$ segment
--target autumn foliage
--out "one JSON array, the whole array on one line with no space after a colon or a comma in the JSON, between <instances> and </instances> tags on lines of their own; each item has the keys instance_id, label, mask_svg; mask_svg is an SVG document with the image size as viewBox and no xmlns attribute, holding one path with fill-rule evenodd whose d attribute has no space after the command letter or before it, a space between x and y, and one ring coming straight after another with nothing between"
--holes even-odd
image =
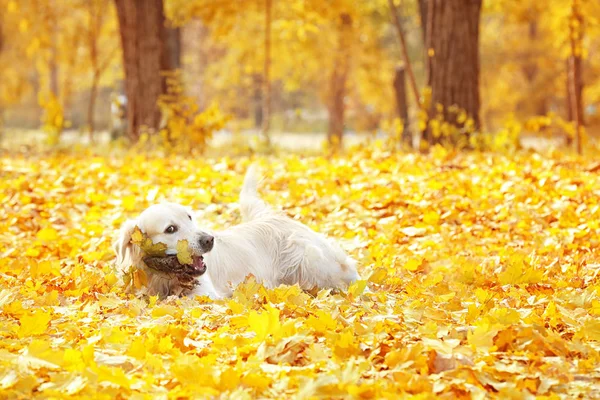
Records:
<instances>
[{"instance_id":1,"label":"autumn foliage","mask_svg":"<svg viewBox=\"0 0 600 400\"><path fill-rule=\"evenodd\" d=\"M600 398L600 204L600 168L596 135L600 125L600 3L594 0L291 0L287 1L151 0L0 0L0 399L61 398L135 399L474 398ZM277 209L334 239L358 262L360 279L345 290L302 291L297 285L266 289L251 276L227 299L152 297L143 293L147 277L136 267L117 272L111 243L122 223L151 205L166 200L192 207L201 226L216 230L241 222L237 199L244 174L252 161L263 165L262 198ZM178 242L176 256L137 229L131 239L150 256L176 257L183 275L195 265L186 240ZM312 142L309 151L294 141L302 137ZM540 153L524 150L527 144L544 150Z\"/></svg>"},{"instance_id":2,"label":"autumn foliage","mask_svg":"<svg viewBox=\"0 0 600 400\"><path fill-rule=\"evenodd\" d=\"M211 301L206 298L138 298L124 294L123 284L113 269L111 239L122 221L163 198L193 206L201 225L218 229L240 221L236 201L243 174L250 161L246 158L197 159L130 155L119 158L76 153L5 156L0 162L3 180L0 246L0 398L63 397L125 398L139 396L253 398L394 398L400 396L463 398L469 397L598 396L600 309L598 278L598 167L585 159L528 155L450 154L439 148L429 156L391 153L373 145L342 158L288 156L263 160L266 174L262 192L267 201L315 229L337 238L360 263L361 280L344 292L303 293L298 287L264 288L251 279L237 289L231 299Z\"/></svg>"}]
</instances>

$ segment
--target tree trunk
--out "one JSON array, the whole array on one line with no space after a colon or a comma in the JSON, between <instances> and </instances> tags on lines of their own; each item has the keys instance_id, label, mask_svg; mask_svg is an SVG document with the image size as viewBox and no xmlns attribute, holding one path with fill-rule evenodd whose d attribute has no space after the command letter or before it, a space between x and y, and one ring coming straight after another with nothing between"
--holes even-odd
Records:
<instances>
[{"instance_id":1,"label":"tree trunk","mask_svg":"<svg viewBox=\"0 0 600 400\"><path fill-rule=\"evenodd\" d=\"M59 82L58 59L58 31L55 20L53 20L51 29L52 41L51 54L49 64L50 73L49 82L49 90L52 95L58 100L60 95L59 90Z\"/></svg>"},{"instance_id":2,"label":"tree trunk","mask_svg":"<svg viewBox=\"0 0 600 400\"><path fill-rule=\"evenodd\" d=\"M574 120L573 115L573 106L572 108L573 101L571 97L572 95L572 91L571 89L572 85L571 81L572 77L571 66L571 56L566 61L566 92L565 90L566 98L566 105L565 103L567 120L572 122ZM572 145L573 140L569 135L567 138L567 145Z\"/></svg>"},{"instance_id":3,"label":"tree trunk","mask_svg":"<svg viewBox=\"0 0 600 400\"><path fill-rule=\"evenodd\" d=\"M401 16L400 16L396 7L393 0L388 0L388 2L392 18L393 24L395 25L398 38L405 67L411 86L415 100L416 105L420 105L420 97L418 88L416 82L415 76L412 69L412 65L410 59L408 55L408 51L403 29L402 28Z\"/></svg>"},{"instance_id":4,"label":"tree trunk","mask_svg":"<svg viewBox=\"0 0 600 400\"><path fill-rule=\"evenodd\" d=\"M90 98L89 100L87 114L88 132L90 144L94 143L95 122L94 120L95 108L95 104L97 95L97 91L99 78L97 73L95 73L92 79L92 83L90 91Z\"/></svg>"},{"instance_id":5,"label":"tree trunk","mask_svg":"<svg viewBox=\"0 0 600 400\"><path fill-rule=\"evenodd\" d=\"M265 0L265 27L264 50L265 54L264 63L263 98L262 121L262 131L263 139L268 147L270 144L270 134L271 102L271 85L270 78L271 56L271 36L272 14L272 0Z\"/></svg>"},{"instance_id":6,"label":"tree trunk","mask_svg":"<svg viewBox=\"0 0 600 400\"><path fill-rule=\"evenodd\" d=\"M399 118L401 118L403 123L402 142L411 147L412 147L412 136L409 128L408 109L407 96L406 94L405 71L404 67L397 67L395 73L393 85L396 99L397 111Z\"/></svg>"},{"instance_id":7,"label":"tree trunk","mask_svg":"<svg viewBox=\"0 0 600 400\"><path fill-rule=\"evenodd\" d=\"M418 2L420 19L421 25L422 40L423 40L425 51L426 52L427 48L426 50L425 46L427 35L427 30L428 12L427 14L428 6L428 0L419 0Z\"/></svg>"},{"instance_id":8,"label":"tree trunk","mask_svg":"<svg viewBox=\"0 0 600 400\"><path fill-rule=\"evenodd\" d=\"M584 88L582 68L583 70L582 55L583 25L584 21L581 12L576 2L572 2L572 10L570 28L571 55L568 61L568 103L570 121L574 122L575 128L575 143L578 154L582 154L582 131L584 127L583 86ZM571 146L573 139L571 139L566 142Z\"/></svg>"},{"instance_id":9,"label":"tree trunk","mask_svg":"<svg viewBox=\"0 0 600 400\"><path fill-rule=\"evenodd\" d=\"M162 0L115 0L120 29L125 77L125 88L127 99L128 135L131 140L136 141L144 128L153 133L159 128L161 114L157 103L161 95L165 93L165 85L161 72L168 69L166 63L171 59L163 54L170 49L166 44L165 19Z\"/></svg>"},{"instance_id":10,"label":"tree trunk","mask_svg":"<svg viewBox=\"0 0 600 400\"><path fill-rule=\"evenodd\" d=\"M528 89L531 93L535 93L537 89L539 69L536 60L539 56L536 51L526 55L522 66L522 70L525 78L528 84ZM526 99L527 104L532 102L530 112L532 112L536 115L546 115L548 111L547 99L544 97L533 97L533 99ZM534 45L539 40L538 29L538 24L537 20L533 19L528 22L528 37L530 44ZM525 109L529 109L528 105L525 105Z\"/></svg>"},{"instance_id":11,"label":"tree trunk","mask_svg":"<svg viewBox=\"0 0 600 400\"><path fill-rule=\"evenodd\" d=\"M259 74L255 74L254 77L253 109L254 125L256 129L261 129L263 122L263 115L262 86L262 79Z\"/></svg>"},{"instance_id":12,"label":"tree trunk","mask_svg":"<svg viewBox=\"0 0 600 400\"><path fill-rule=\"evenodd\" d=\"M432 91L430 118L434 117L434 113L440 104L443 108L442 113L445 121L456 127L468 139L472 129L480 129L480 104L479 81L480 68L479 49L479 28L482 0L429 0L428 17L431 22L427 40L431 45L430 57L431 61L429 85ZM436 143L441 140L434 137L429 129L426 136L429 143ZM468 118L472 119L472 128L466 126L468 122L461 115L461 111L466 112Z\"/></svg>"},{"instance_id":13,"label":"tree trunk","mask_svg":"<svg viewBox=\"0 0 600 400\"><path fill-rule=\"evenodd\" d=\"M4 22L3 24L2 16L0 16L0 52L2 52L4 45L4 35L3 28Z\"/></svg>"},{"instance_id":14,"label":"tree trunk","mask_svg":"<svg viewBox=\"0 0 600 400\"><path fill-rule=\"evenodd\" d=\"M328 140L334 149L338 150L342 147L342 143L344 126L344 103L346 92L346 82L350 67L351 48L352 20L349 14L344 13L340 15L340 24L338 30L338 46L335 56L333 69L331 77L329 94L330 98L328 107L329 115Z\"/></svg>"},{"instance_id":15,"label":"tree trunk","mask_svg":"<svg viewBox=\"0 0 600 400\"><path fill-rule=\"evenodd\" d=\"M572 55L568 61L568 113L569 121L573 122L575 126L575 137L568 139L567 144L572 145L574 140L577 147L578 153L581 153L581 131L585 125L584 119L583 98L583 92L582 61L581 56Z\"/></svg>"},{"instance_id":16,"label":"tree trunk","mask_svg":"<svg viewBox=\"0 0 600 400\"><path fill-rule=\"evenodd\" d=\"M176 70L181 69L181 56L182 52L181 35L181 28L177 27L166 27L165 30L165 41L166 51L163 52L163 67L167 70Z\"/></svg>"}]
</instances>

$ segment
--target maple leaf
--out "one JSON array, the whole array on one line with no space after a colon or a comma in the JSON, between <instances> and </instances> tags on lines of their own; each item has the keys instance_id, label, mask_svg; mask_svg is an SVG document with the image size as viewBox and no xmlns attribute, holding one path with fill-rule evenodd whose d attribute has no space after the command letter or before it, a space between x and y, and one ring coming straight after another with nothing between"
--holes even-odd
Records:
<instances>
[{"instance_id":1,"label":"maple leaf","mask_svg":"<svg viewBox=\"0 0 600 400\"><path fill-rule=\"evenodd\" d=\"M179 262L179 263L184 264L189 264L187 265L193 264L193 261L190 249L189 248L188 241L184 239L185 240L179 240L176 247L177 251L177 258Z\"/></svg>"},{"instance_id":2,"label":"maple leaf","mask_svg":"<svg viewBox=\"0 0 600 400\"><path fill-rule=\"evenodd\" d=\"M163 243L153 243L151 239L136 226L131 236L131 242L136 245L137 245L143 250L146 255L151 256L166 256L167 245Z\"/></svg>"},{"instance_id":3,"label":"maple leaf","mask_svg":"<svg viewBox=\"0 0 600 400\"><path fill-rule=\"evenodd\" d=\"M36 235L38 239L45 241L53 241L57 239L58 237L58 233L55 229L51 228L43 228Z\"/></svg>"},{"instance_id":4,"label":"maple leaf","mask_svg":"<svg viewBox=\"0 0 600 400\"><path fill-rule=\"evenodd\" d=\"M314 329L317 333L326 333L331 331L335 331L337 327L337 321L331 317L331 315L321 310L317 310L316 314L309 317L306 321L305 325L310 328Z\"/></svg>"},{"instance_id":5,"label":"maple leaf","mask_svg":"<svg viewBox=\"0 0 600 400\"><path fill-rule=\"evenodd\" d=\"M474 152L463 154L437 146L430 154L392 152L380 143L349 151L340 157L270 155L260 196L298 220L334 238L358 261L360 280L343 291L320 290L310 294L297 285L266 288L257 277L249 277L225 300L145 296L144 289L152 277L139 268L115 272L109 236L116 228L107 214L123 219L167 194L175 201L203 210L203 219L218 229L239 223L237 194L249 157L198 158L168 157L134 152L118 157L85 153L37 154L33 149L27 158L5 154L1 164L6 209L0 216L9 234L0 235L0 323L6 338L0 352L0 398L58 397L68 395L90 399L100 393L112 398L143 397L192 398L200 393L207 397L322 398L364 397L393 398L407 394L419 397L570 396L593 397L600 310L597 284L600 244L593 234L600 212L597 201L600 173L588 171L592 158L524 153L505 155ZM138 247L155 245L137 228L131 237ZM121 284L130 285L140 297L126 293ZM177 253L192 253L181 242ZM32 212L48 221L31 220ZM195 182L204 187L197 198Z\"/></svg>"},{"instance_id":6,"label":"maple leaf","mask_svg":"<svg viewBox=\"0 0 600 400\"><path fill-rule=\"evenodd\" d=\"M484 351L489 351L489 349L493 347L494 343L494 338L498 332L498 329L492 326L492 325L486 318L476 325L475 329L468 332L468 342L474 349Z\"/></svg>"},{"instance_id":7,"label":"maple leaf","mask_svg":"<svg viewBox=\"0 0 600 400\"><path fill-rule=\"evenodd\" d=\"M22 315L20 319L20 326L17 332L18 336L22 338L31 335L39 335L45 333L47 329L52 318L52 312L39 309L30 312Z\"/></svg>"},{"instance_id":8,"label":"maple leaf","mask_svg":"<svg viewBox=\"0 0 600 400\"><path fill-rule=\"evenodd\" d=\"M280 315L280 311L273 307L267 306L263 312L251 311L248 317L248 325L250 329L256 333L256 340L264 340L269 335L276 335L281 330Z\"/></svg>"},{"instance_id":9,"label":"maple leaf","mask_svg":"<svg viewBox=\"0 0 600 400\"><path fill-rule=\"evenodd\" d=\"M543 280L543 271L536 269L526 261L524 257L519 255L515 255L510 258L507 266L505 268L498 276L498 280L502 285L511 284L516 284L537 283Z\"/></svg>"},{"instance_id":10,"label":"maple leaf","mask_svg":"<svg viewBox=\"0 0 600 400\"><path fill-rule=\"evenodd\" d=\"M97 374L99 382L104 382L109 383L118 387L129 389L131 383L129 379L121 368L113 367L99 366L94 369Z\"/></svg>"}]
</instances>

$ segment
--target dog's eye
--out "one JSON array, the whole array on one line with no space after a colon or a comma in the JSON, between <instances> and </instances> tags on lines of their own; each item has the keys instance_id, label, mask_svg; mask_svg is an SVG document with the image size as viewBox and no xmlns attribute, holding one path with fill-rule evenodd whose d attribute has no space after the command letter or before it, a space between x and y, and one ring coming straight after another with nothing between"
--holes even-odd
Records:
<instances>
[{"instance_id":1,"label":"dog's eye","mask_svg":"<svg viewBox=\"0 0 600 400\"><path fill-rule=\"evenodd\" d=\"M177 232L178 228L176 225L171 225L166 228L165 233L169 234L173 234L173 233Z\"/></svg>"},{"instance_id":2,"label":"dog's eye","mask_svg":"<svg viewBox=\"0 0 600 400\"><path fill-rule=\"evenodd\" d=\"M192 216L190 215L188 215L188 217L190 220L191 221L192 220Z\"/></svg>"}]
</instances>

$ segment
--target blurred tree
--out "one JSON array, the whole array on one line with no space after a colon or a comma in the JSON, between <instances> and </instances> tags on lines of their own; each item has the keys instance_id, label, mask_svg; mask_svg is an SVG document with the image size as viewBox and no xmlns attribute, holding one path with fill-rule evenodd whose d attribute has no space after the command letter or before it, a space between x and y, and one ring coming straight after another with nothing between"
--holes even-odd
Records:
<instances>
[{"instance_id":1,"label":"blurred tree","mask_svg":"<svg viewBox=\"0 0 600 400\"><path fill-rule=\"evenodd\" d=\"M166 46L167 50L163 52L163 63L165 70L179 70L182 66L182 49L181 32L181 28L177 27L173 27L167 24L166 28Z\"/></svg>"},{"instance_id":2,"label":"blurred tree","mask_svg":"<svg viewBox=\"0 0 600 400\"><path fill-rule=\"evenodd\" d=\"M84 40L90 64L91 79L91 83L87 115L87 122L90 142L93 142L93 136L95 129L94 113L98 87L104 74L116 57L120 48L114 40L117 35L117 29L116 18L112 4L107 4L106 0L84 0L83 8L86 12L86 16L85 23L81 24L81 29L84 34Z\"/></svg>"},{"instance_id":3,"label":"blurred tree","mask_svg":"<svg viewBox=\"0 0 600 400\"><path fill-rule=\"evenodd\" d=\"M582 154L582 131L584 124L583 89L584 88L582 67L583 69L583 49L582 45L584 36L584 17L581 8L581 0L571 0L571 9L569 25L570 53L567 64L567 108L569 120L574 122L575 130L574 140L576 141L577 153Z\"/></svg>"},{"instance_id":4,"label":"blurred tree","mask_svg":"<svg viewBox=\"0 0 600 400\"><path fill-rule=\"evenodd\" d=\"M408 108L405 79L407 71L416 106L420 108L422 107L420 95L412 65L408 52L408 48L402 22L402 18L393 0L388 0L392 21L395 27L402 56L403 62L402 66L396 68L396 71L393 84L398 112L398 116L402 119L403 123L402 142L409 147L412 147L412 133L409 131Z\"/></svg>"},{"instance_id":5,"label":"blurred tree","mask_svg":"<svg viewBox=\"0 0 600 400\"><path fill-rule=\"evenodd\" d=\"M481 12L482 0L428 0L426 16L427 20L426 28L427 36L426 40L428 59L428 84L431 88L431 106L430 115L442 114L444 123L448 123L467 135L474 129L480 129L480 105L479 82L480 65L479 54L479 25ZM435 134L434 130L428 128L426 138L429 143L439 142L440 136Z\"/></svg>"},{"instance_id":6,"label":"blurred tree","mask_svg":"<svg viewBox=\"0 0 600 400\"><path fill-rule=\"evenodd\" d=\"M270 147L270 133L269 135L271 116L271 76L270 72L271 68L271 52L272 11L272 0L265 0L264 11L265 15L264 34L264 49L265 55L264 59L263 82L264 87L262 96L263 104L261 117L262 123L262 135L266 145Z\"/></svg>"},{"instance_id":7,"label":"blurred tree","mask_svg":"<svg viewBox=\"0 0 600 400\"><path fill-rule=\"evenodd\" d=\"M589 107L581 106L581 114L587 124L599 123L598 113L594 113L594 105L600 101L600 59L597 55L600 48L600 2L593 0L579 0L577 7L583 20L580 24L572 11L573 1L551 0L543 3L535 0L499 0L485 3L484 16L486 23L482 25L481 51L482 67L482 113L487 130L496 129L508 119L514 118L518 121L527 122L537 116L549 117L545 120L556 122L553 129L545 129L543 124L527 124L527 131L566 135L568 144L573 143L577 131L571 112L570 93L573 89L569 78L573 52L572 37L577 38L576 48L581 60L581 82L578 88ZM563 124L563 119L574 122Z\"/></svg>"},{"instance_id":8,"label":"blurred tree","mask_svg":"<svg viewBox=\"0 0 600 400\"><path fill-rule=\"evenodd\" d=\"M412 147L412 136L409 127L409 117L406 87L405 69L402 65L396 68L394 80L394 84L396 99L397 112L399 117L402 121L403 130L402 133L402 142L409 147Z\"/></svg>"},{"instance_id":9,"label":"blurred tree","mask_svg":"<svg viewBox=\"0 0 600 400\"><path fill-rule=\"evenodd\" d=\"M166 86L162 74L168 69L171 58L168 53L173 51L174 47L167 45L167 36L165 24L165 19L162 0L115 0L120 29L125 77L125 84L128 108L128 135L131 140L137 140L142 130L147 129L151 132L157 132L161 119L161 115L158 103L160 96L166 92Z\"/></svg>"},{"instance_id":10,"label":"blurred tree","mask_svg":"<svg viewBox=\"0 0 600 400\"><path fill-rule=\"evenodd\" d=\"M273 113L284 111L286 107L305 106L309 114L316 115L320 110L319 104L327 111L329 138L339 138L349 116L356 118L361 112L371 130L375 125L369 119L379 120L382 114L391 115L395 109L393 93L394 63L385 47L385 42L388 38L389 16L387 0L367 1L336 0L332 2L295 0L288 2L273 2L271 16L271 59L269 73L272 94L271 108ZM202 39L202 48L213 48L202 74L204 93L220 100L228 111L265 121L264 110L251 112L249 104L264 103L265 83L263 79L267 54L265 43L265 0L247 0L242 8L235 2L188 0L169 0L165 3L168 16L179 25L188 26L190 19L198 19L207 27L208 37ZM259 85L263 88L260 97L257 92Z\"/></svg>"},{"instance_id":11,"label":"blurred tree","mask_svg":"<svg viewBox=\"0 0 600 400\"><path fill-rule=\"evenodd\" d=\"M329 143L335 148L341 147L342 143L344 124L345 99L347 88L347 81L350 69L352 49L352 17L347 13L340 13L339 18L337 36L337 45L332 59L334 59L329 89L330 97L328 106L329 116L329 123L327 135Z\"/></svg>"}]
</instances>

